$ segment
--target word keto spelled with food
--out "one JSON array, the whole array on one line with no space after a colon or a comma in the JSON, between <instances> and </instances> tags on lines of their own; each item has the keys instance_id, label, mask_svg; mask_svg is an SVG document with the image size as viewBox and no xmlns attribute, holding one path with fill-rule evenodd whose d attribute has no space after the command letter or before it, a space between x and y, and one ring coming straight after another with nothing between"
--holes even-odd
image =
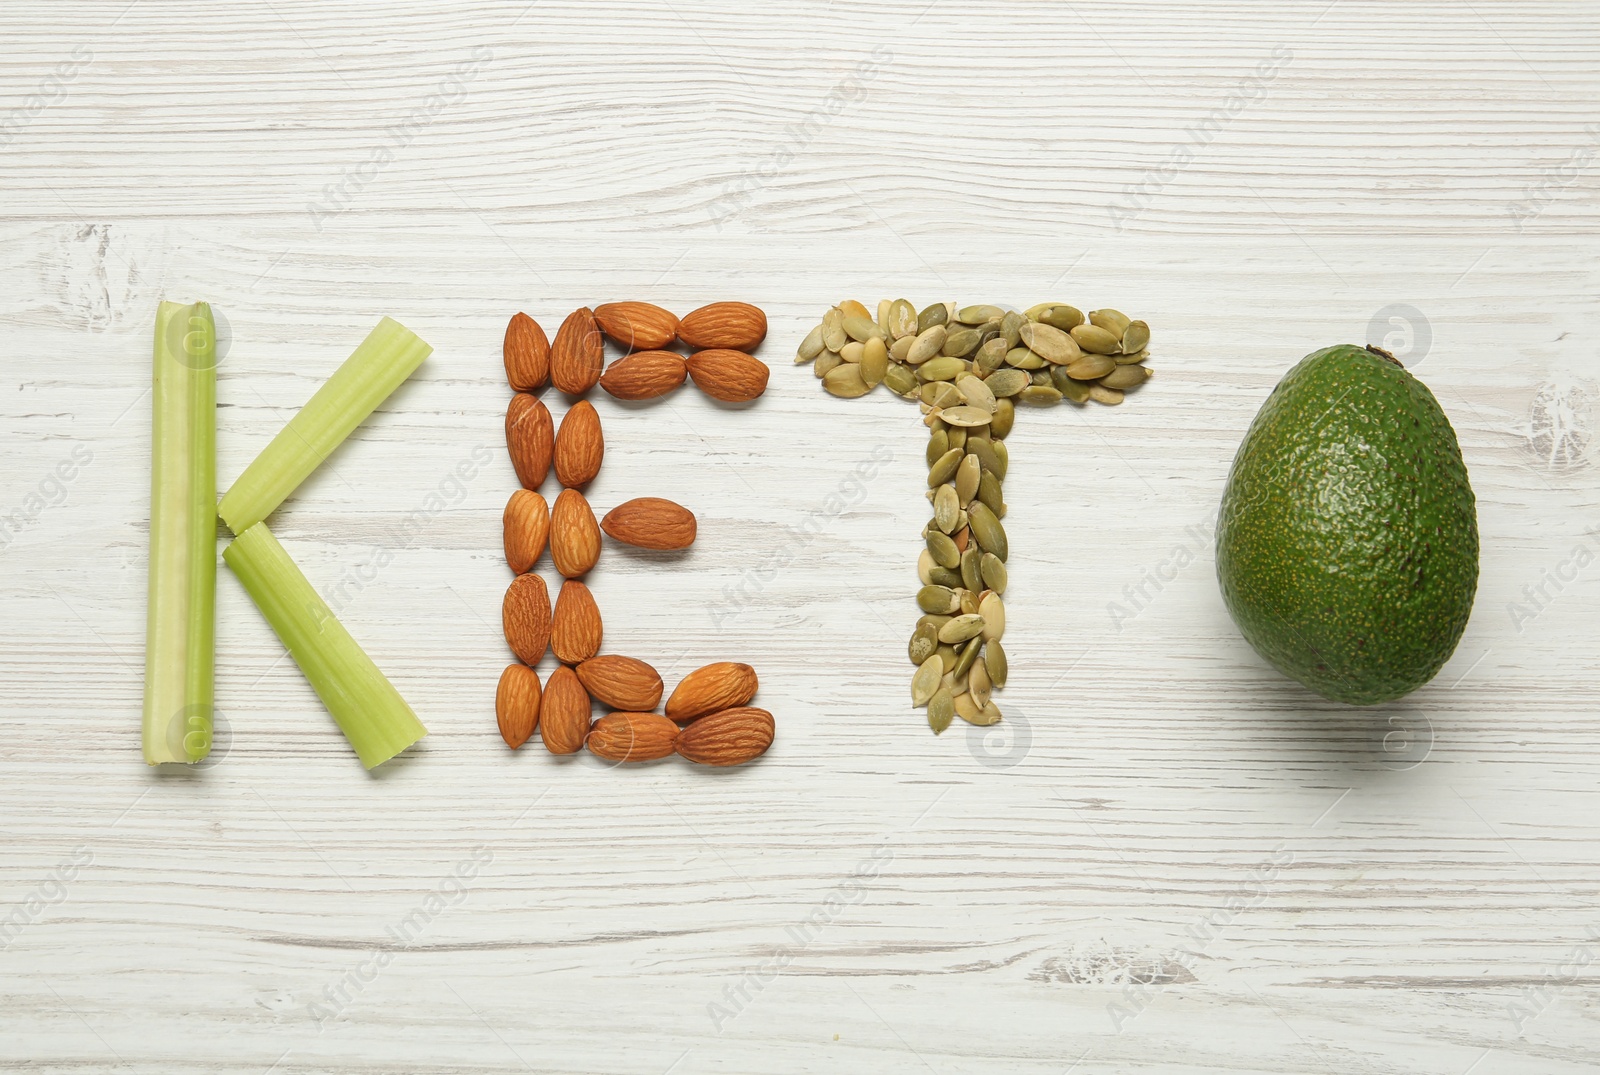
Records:
<instances>
[{"instance_id":1,"label":"word keto spelled with food","mask_svg":"<svg viewBox=\"0 0 1600 1075\"><path fill-rule=\"evenodd\" d=\"M848 299L829 309L798 347L797 364L810 362L828 393L848 398L862 397L881 384L902 397L918 401L930 434L926 457L933 517L923 530L917 602L922 611L908 646L913 707L926 707L928 724L938 735L957 717L985 727L1003 719L991 693L1007 683L1008 663L1003 645L1008 548L1002 487L1010 462L1005 439L1014 425L1017 404L1052 407L1060 402L1118 404L1153 375L1147 365L1149 325L1108 308L1087 314L1063 303L1044 303L1022 312L998 306L936 303L918 311L908 300L881 300L874 317L862 303Z\"/></svg>"},{"instance_id":2,"label":"word keto spelled with food","mask_svg":"<svg viewBox=\"0 0 1600 1075\"><path fill-rule=\"evenodd\" d=\"M505 416L506 443L520 484L503 512L503 536L506 561L515 574L501 607L505 638L518 661L504 669L497 691L496 710L501 736L514 751L537 731L550 754L573 754L583 749L612 762L637 762L677 755L708 766L738 765L764 754L775 738L772 713L750 706L759 684L753 667L732 661L708 665L685 676L657 714L665 684L654 666L632 657L600 653L604 630L598 604L583 579L599 560L603 534L622 544L658 551L684 550L696 540L698 520L690 510L664 498L640 497L615 506L598 521L582 491L598 475L605 451L599 414L584 395L597 384L619 400L657 399L691 380L704 394L725 402L749 402L765 392L769 369L749 353L766 337L766 314L742 302L711 303L681 318L646 302L621 302L576 310L562 322L552 343L535 320L522 312L512 316L504 337L504 368L515 394ZM575 398L557 428L539 393L548 383ZM552 608L547 585L534 569L546 551L563 581ZM563 488L551 504L538 491L552 470ZM560 662L542 684L536 667L548 651ZM625 352L606 368L606 338ZM669 348L677 341L691 350L687 356ZM596 700L609 712L593 720Z\"/></svg>"}]
</instances>

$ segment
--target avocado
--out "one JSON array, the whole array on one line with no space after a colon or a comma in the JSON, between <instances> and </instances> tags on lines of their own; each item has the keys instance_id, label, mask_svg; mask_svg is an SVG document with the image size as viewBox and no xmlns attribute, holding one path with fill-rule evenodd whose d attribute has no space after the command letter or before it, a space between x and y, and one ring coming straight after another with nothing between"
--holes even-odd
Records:
<instances>
[{"instance_id":1,"label":"avocado","mask_svg":"<svg viewBox=\"0 0 1600 1075\"><path fill-rule=\"evenodd\" d=\"M1309 354L1282 379L1256 416L1234 460L1219 514L1215 562L1225 603L1246 640L1273 666L1326 698L1362 707L1394 700L1429 682L1452 655L1465 628L1475 599L1479 567L1479 540L1474 497L1453 427L1427 387L1384 351L1341 344Z\"/></svg>"}]
</instances>

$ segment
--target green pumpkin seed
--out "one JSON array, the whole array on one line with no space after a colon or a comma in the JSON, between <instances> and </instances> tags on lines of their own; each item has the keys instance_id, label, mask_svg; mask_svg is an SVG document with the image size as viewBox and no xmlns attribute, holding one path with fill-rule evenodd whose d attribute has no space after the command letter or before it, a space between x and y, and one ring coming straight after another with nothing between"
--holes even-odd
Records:
<instances>
[{"instance_id":1,"label":"green pumpkin seed","mask_svg":"<svg viewBox=\"0 0 1600 1075\"><path fill-rule=\"evenodd\" d=\"M915 341L915 336L906 336L894 340L889 346L889 356L895 362L903 363L907 361L907 357Z\"/></svg>"},{"instance_id":2,"label":"green pumpkin seed","mask_svg":"<svg viewBox=\"0 0 1600 1075\"><path fill-rule=\"evenodd\" d=\"M1067 366L1068 375L1075 380L1092 381L1107 375L1117 368L1115 360L1108 355L1100 354L1088 354Z\"/></svg>"},{"instance_id":3,"label":"green pumpkin seed","mask_svg":"<svg viewBox=\"0 0 1600 1075\"><path fill-rule=\"evenodd\" d=\"M1090 394L1090 383L1076 380L1067 377L1057 383L1057 387L1063 392L1064 396L1075 403L1082 404L1088 401Z\"/></svg>"},{"instance_id":4,"label":"green pumpkin seed","mask_svg":"<svg viewBox=\"0 0 1600 1075\"><path fill-rule=\"evenodd\" d=\"M885 374L884 382L887 387L898 395L907 396L915 394L919 388L919 383L914 374L904 366L892 363Z\"/></svg>"},{"instance_id":5,"label":"green pumpkin seed","mask_svg":"<svg viewBox=\"0 0 1600 1075\"><path fill-rule=\"evenodd\" d=\"M888 328L891 336L896 340L917 334L917 311L907 299L897 299L891 305Z\"/></svg>"},{"instance_id":6,"label":"green pumpkin seed","mask_svg":"<svg viewBox=\"0 0 1600 1075\"><path fill-rule=\"evenodd\" d=\"M1023 391L1017 398L1022 402L1033 405L1046 406L1058 404L1063 399L1063 392L1051 386L1033 385Z\"/></svg>"},{"instance_id":7,"label":"green pumpkin seed","mask_svg":"<svg viewBox=\"0 0 1600 1075\"><path fill-rule=\"evenodd\" d=\"M1084 352L1109 355L1117 353L1120 349L1120 337L1098 326L1085 324L1074 327L1070 333L1072 338Z\"/></svg>"},{"instance_id":8,"label":"green pumpkin seed","mask_svg":"<svg viewBox=\"0 0 1600 1075\"><path fill-rule=\"evenodd\" d=\"M914 707L921 707L927 704L938 690L944 673L941 659L935 654L925 659L919 666L912 679L911 694Z\"/></svg>"},{"instance_id":9,"label":"green pumpkin seed","mask_svg":"<svg viewBox=\"0 0 1600 1075\"><path fill-rule=\"evenodd\" d=\"M958 448L952 448L933 462L933 467L928 468L928 489L935 490L955 476L955 470L958 466L962 466L962 450Z\"/></svg>"},{"instance_id":10,"label":"green pumpkin seed","mask_svg":"<svg viewBox=\"0 0 1600 1075\"><path fill-rule=\"evenodd\" d=\"M953 697L953 708L956 714L969 723L976 723L980 708L967 691Z\"/></svg>"},{"instance_id":11,"label":"green pumpkin seed","mask_svg":"<svg viewBox=\"0 0 1600 1075\"><path fill-rule=\"evenodd\" d=\"M1121 349L1125 352L1138 352L1143 350L1147 347L1150 336L1150 330L1148 324L1141 320L1130 321L1123 331L1121 338Z\"/></svg>"},{"instance_id":12,"label":"green pumpkin seed","mask_svg":"<svg viewBox=\"0 0 1600 1075\"><path fill-rule=\"evenodd\" d=\"M981 568L981 551L975 542L969 541L967 548L962 553L960 568L961 582L962 587L969 590L977 590L983 587Z\"/></svg>"},{"instance_id":13,"label":"green pumpkin seed","mask_svg":"<svg viewBox=\"0 0 1600 1075\"><path fill-rule=\"evenodd\" d=\"M919 314L917 320L917 330L919 334L926 332L929 328L946 325L948 318L948 307L943 303L934 303L923 309Z\"/></svg>"},{"instance_id":14,"label":"green pumpkin seed","mask_svg":"<svg viewBox=\"0 0 1600 1075\"><path fill-rule=\"evenodd\" d=\"M819 378L823 378L834 369L843 364L843 358L835 351L826 351L816 359L813 366L813 373Z\"/></svg>"},{"instance_id":15,"label":"green pumpkin seed","mask_svg":"<svg viewBox=\"0 0 1600 1075\"><path fill-rule=\"evenodd\" d=\"M1021 340L1029 349L1049 362L1056 364L1065 364L1079 357L1081 352L1079 347L1068 333L1045 323L1030 322L1021 327Z\"/></svg>"},{"instance_id":16,"label":"green pumpkin seed","mask_svg":"<svg viewBox=\"0 0 1600 1075\"><path fill-rule=\"evenodd\" d=\"M918 556L917 572L919 580L924 586L933 584L931 573L936 566L931 553L925 549Z\"/></svg>"},{"instance_id":17,"label":"green pumpkin seed","mask_svg":"<svg viewBox=\"0 0 1600 1075\"><path fill-rule=\"evenodd\" d=\"M975 636L969 640L957 645L958 658L956 664L947 674L947 680L951 686L952 694L967 691L966 683L969 670L981 652L982 639Z\"/></svg>"},{"instance_id":18,"label":"green pumpkin seed","mask_svg":"<svg viewBox=\"0 0 1600 1075\"><path fill-rule=\"evenodd\" d=\"M1122 365L1116 367L1111 373L1100 379L1099 384L1107 388L1123 390L1134 388L1143 384L1154 372L1143 365Z\"/></svg>"},{"instance_id":19,"label":"green pumpkin seed","mask_svg":"<svg viewBox=\"0 0 1600 1075\"><path fill-rule=\"evenodd\" d=\"M941 734L949 727L955 714L954 701L949 689L941 687L928 702L927 717L929 726L936 735Z\"/></svg>"},{"instance_id":20,"label":"green pumpkin seed","mask_svg":"<svg viewBox=\"0 0 1600 1075\"><path fill-rule=\"evenodd\" d=\"M1008 581L1008 571L1003 561L993 554L987 552L982 554L980 561L980 573L982 586L1000 595L1005 591ZM962 571L963 584L969 589L973 588L967 579L965 554L963 554ZM973 546L969 545L969 551Z\"/></svg>"},{"instance_id":21,"label":"green pumpkin seed","mask_svg":"<svg viewBox=\"0 0 1600 1075\"><path fill-rule=\"evenodd\" d=\"M960 600L956 591L948 587L933 585L921 587L917 595L918 606L925 612L932 614L949 615L956 613L960 606Z\"/></svg>"},{"instance_id":22,"label":"green pumpkin seed","mask_svg":"<svg viewBox=\"0 0 1600 1075\"><path fill-rule=\"evenodd\" d=\"M938 632L938 642L958 645L980 635L985 628L984 618L978 614L966 614L955 617Z\"/></svg>"},{"instance_id":23,"label":"green pumpkin seed","mask_svg":"<svg viewBox=\"0 0 1600 1075\"><path fill-rule=\"evenodd\" d=\"M824 388L831 394L845 398L855 398L866 394L870 389L863 378L860 365L851 363L845 363L829 371L823 378Z\"/></svg>"},{"instance_id":24,"label":"green pumpkin seed","mask_svg":"<svg viewBox=\"0 0 1600 1075\"><path fill-rule=\"evenodd\" d=\"M1053 370L1060 367L1051 367L1032 371L1030 375L1030 385L1035 386L1049 386L1053 383L1052 378Z\"/></svg>"},{"instance_id":25,"label":"green pumpkin seed","mask_svg":"<svg viewBox=\"0 0 1600 1075\"><path fill-rule=\"evenodd\" d=\"M843 328L843 315L837 307L832 307L825 313L822 323L822 332L824 344L827 349L836 352L847 342L848 337Z\"/></svg>"},{"instance_id":26,"label":"green pumpkin seed","mask_svg":"<svg viewBox=\"0 0 1600 1075\"><path fill-rule=\"evenodd\" d=\"M1004 439L1013 428L1015 412L1014 405L1009 397L996 400L996 407L989 428L990 436L995 439Z\"/></svg>"},{"instance_id":27,"label":"green pumpkin seed","mask_svg":"<svg viewBox=\"0 0 1600 1075\"><path fill-rule=\"evenodd\" d=\"M935 530L925 536L926 545L938 565L950 569L955 569L959 567L961 553L950 536Z\"/></svg>"},{"instance_id":28,"label":"green pumpkin seed","mask_svg":"<svg viewBox=\"0 0 1600 1075\"><path fill-rule=\"evenodd\" d=\"M925 382L936 381L952 381L967 370L967 364L963 359L956 357L942 357L929 360L916 368L917 377Z\"/></svg>"},{"instance_id":29,"label":"green pumpkin seed","mask_svg":"<svg viewBox=\"0 0 1600 1075\"><path fill-rule=\"evenodd\" d=\"M908 655L912 664L920 667L930 657L934 655L938 644L937 638L938 629L929 624L918 626L914 631L908 644Z\"/></svg>"},{"instance_id":30,"label":"green pumpkin seed","mask_svg":"<svg viewBox=\"0 0 1600 1075\"><path fill-rule=\"evenodd\" d=\"M1004 516L1005 511L1000 480L991 471L984 471L981 476L979 488L977 496L979 501L985 505L999 518Z\"/></svg>"},{"instance_id":31,"label":"green pumpkin seed","mask_svg":"<svg viewBox=\"0 0 1600 1075\"><path fill-rule=\"evenodd\" d=\"M1000 324L1000 337L1004 340L1007 349L1018 346L1020 340L1020 334L1022 326L1028 323L1028 318L1023 314L1017 311L1008 311L1003 317Z\"/></svg>"},{"instance_id":32,"label":"green pumpkin seed","mask_svg":"<svg viewBox=\"0 0 1600 1075\"><path fill-rule=\"evenodd\" d=\"M797 353L796 364L812 361L826 349L823 340L822 326L819 324L810 331L799 346Z\"/></svg>"},{"instance_id":33,"label":"green pumpkin seed","mask_svg":"<svg viewBox=\"0 0 1600 1075\"><path fill-rule=\"evenodd\" d=\"M1028 308L1024 313L1025 318L1030 321L1037 321L1042 314L1054 307L1061 304L1049 302L1036 304Z\"/></svg>"},{"instance_id":34,"label":"green pumpkin seed","mask_svg":"<svg viewBox=\"0 0 1600 1075\"><path fill-rule=\"evenodd\" d=\"M865 346L860 365L863 379L870 389L885 380L889 363L887 348L882 339L874 339Z\"/></svg>"},{"instance_id":35,"label":"green pumpkin seed","mask_svg":"<svg viewBox=\"0 0 1600 1075\"><path fill-rule=\"evenodd\" d=\"M995 397L984 381L973 375L969 374L957 378L956 385L971 406L981 409L988 415L992 415L995 403ZM987 416L984 422L969 423L975 425L987 424Z\"/></svg>"},{"instance_id":36,"label":"green pumpkin seed","mask_svg":"<svg viewBox=\"0 0 1600 1075\"><path fill-rule=\"evenodd\" d=\"M963 324L978 325L1003 317L1005 311L994 305L974 305L960 309L957 313L955 319Z\"/></svg>"},{"instance_id":37,"label":"green pumpkin seed","mask_svg":"<svg viewBox=\"0 0 1600 1075\"><path fill-rule=\"evenodd\" d=\"M1009 469L1009 450L1004 441L992 443L991 448L999 467L994 470L997 479L1003 481Z\"/></svg>"},{"instance_id":38,"label":"green pumpkin seed","mask_svg":"<svg viewBox=\"0 0 1600 1075\"><path fill-rule=\"evenodd\" d=\"M940 662L940 673L941 679L952 672L956 666L959 657L955 647L941 643L935 653Z\"/></svg>"},{"instance_id":39,"label":"green pumpkin seed","mask_svg":"<svg viewBox=\"0 0 1600 1075\"><path fill-rule=\"evenodd\" d=\"M922 614L916 622L916 627L920 628L926 624L930 624L935 628L935 632L953 617L946 614Z\"/></svg>"},{"instance_id":40,"label":"green pumpkin seed","mask_svg":"<svg viewBox=\"0 0 1600 1075\"><path fill-rule=\"evenodd\" d=\"M946 336L941 351L942 355L950 357L963 357L976 351L982 342L980 334L977 330L969 328L962 328L949 332Z\"/></svg>"},{"instance_id":41,"label":"green pumpkin seed","mask_svg":"<svg viewBox=\"0 0 1600 1075\"><path fill-rule=\"evenodd\" d=\"M987 727L998 723L1003 719L1001 711L992 700L981 708L977 716L969 722L975 725Z\"/></svg>"},{"instance_id":42,"label":"green pumpkin seed","mask_svg":"<svg viewBox=\"0 0 1600 1075\"><path fill-rule=\"evenodd\" d=\"M1016 369L1029 370L1041 368L1046 365L1045 359L1027 348L1018 346L1008 351L1005 360L1008 365Z\"/></svg>"},{"instance_id":43,"label":"green pumpkin seed","mask_svg":"<svg viewBox=\"0 0 1600 1075\"><path fill-rule=\"evenodd\" d=\"M941 414L941 419L953 426L964 427L982 426L988 424L992 417L991 411L982 407L970 405L962 405L945 408Z\"/></svg>"},{"instance_id":44,"label":"green pumpkin seed","mask_svg":"<svg viewBox=\"0 0 1600 1075\"><path fill-rule=\"evenodd\" d=\"M993 687L998 688L1005 688L1008 672L1008 661L1000 640L986 641L984 655L984 662Z\"/></svg>"},{"instance_id":45,"label":"green pumpkin seed","mask_svg":"<svg viewBox=\"0 0 1600 1075\"><path fill-rule=\"evenodd\" d=\"M976 659L970 668L967 681L969 693L980 708L989 704L991 700L992 683L984 661Z\"/></svg>"},{"instance_id":46,"label":"green pumpkin seed","mask_svg":"<svg viewBox=\"0 0 1600 1075\"><path fill-rule=\"evenodd\" d=\"M963 404L963 398L961 394L951 381L944 380L930 381L931 395L931 405L940 409L939 419L951 428L966 428L944 419L944 413Z\"/></svg>"},{"instance_id":47,"label":"green pumpkin seed","mask_svg":"<svg viewBox=\"0 0 1600 1075\"><path fill-rule=\"evenodd\" d=\"M1087 315L1090 324L1104 329L1119 339L1124 335L1132 320L1119 311L1108 308L1092 311Z\"/></svg>"},{"instance_id":48,"label":"green pumpkin seed","mask_svg":"<svg viewBox=\"0 0 1600 1075\"><path fill-rule=\"evenodd\" d=\"M1107 388L1099 384L1094 384L1089 387L1089 398L1097 402L1107 405L1116 405L1122 403L1124 398L1124 393L1116 389Z\"/></svg>"},{"instance_id":49,"label":"green pumpkin seed","mask_svg":"<svg viewBox=\"0 0 1600 1075\"><path fill-rule=\"evenodd\" d=\"M946 341L947 332L943 324L931 326L915 337L906 357L908 364L919 365L939 355Z\"/></svg>"},{"instance_id":50,"label":"green pumpkin seed","mask_svg":"<svg viewBox=\"0 0 1600 1075\"><path fill-rule=\"evenodd\" d=\"M998 454L993 445L1004 442L986 441L976 441L969 439L965 449L967 453L977 457L983 470L994 472L998 478L1003 478L1002 467Z\"/></svg>"},{"instance_id":51,"label":"green pumpkin seed","mask_svg":"<svg viewBox=\"0 0 1600 1075\"><path fill-rule=\"evenodd\" d=\"M1119 354L1114 356L1117 364L1121 365L1141 363L1145 361L1149 358L1149 354L1147 350L1142 350L1131 353Z\"/></svg>"},{"instance_id":52,"label":"green pumpkin seed","mask_svg":"<svg viewBox=\"0 0 1600 1075\"><path fill-rule=\"evenodd\" d=\"M1005 608L998 593L990 592L979 603L979 614L983 621L982 635L986 641L998 641L1003 637L1006 625Z\"/></svg>"},{"instance_id":53,"label":"green pumpkin seed","mask_svg":"<svg viewBox=\"0 0 1600 1075\"><path fill-rule=\"evenodd\" d=\"M954 483L954 490L961 505L968 504L976 495L981 476L981 464L977 457L969 454L960 461Z\"/></svg>"},{"instance_id":54,"label":"green pumpkin seed","mask_svg":"<svg viewBox=\"0 0 1600 1075\"><path fill-rule=\"evenodd\" d=\"M1014 396L1029 384L1029 376L1027 371L1013 368L994 371L985 381L993 396L1000 398Z\"/></svg>"},{"instance_id":55,"label":"green pumpkin seed","mask_svg":"<svg viewBox=\"0 0 1600 1075\"><path fill-rule=\"evenodd\" d=\"M980 501L972 505L968 510L972 535L985 552L991 553L1002 561L1008 560L1008 545L1005 532L996 515L989 507ZM936 561L939 555L935 552Z\"/></svg>"},{"instance_id":56,"label":"green pumpkin seed","mask_svg":"<svg viewBox=\"0 0 1600 1075\"><path fill-rule=\"evenodd\" d=\"M961 503L954 485L948 483L938 486L933 503L935 521L940 531L947 535L955 531L958 515L961 510ZM953 567L958 565L946 565Z\"/></svg>"},{"instance_id":57,"label":"green pumpkin seed","mask_svg":"<svg viewBox=\"0 0 1600 1075\"><path fill-rule=\"evenodd\" d=\"M976 367L982 370L991 372L1000 369L1004 363L1008 348L1004 339L996 338L985 342L979 348L973 360Z\"/></svg>"},{"instance_id":58,"label":"green pumpkin seed","mask_svg":"<svg viewBox=\"0 0 1600 1075\"><path fill-rule=\"evenodd\" d=\"M885 338L890 337L889 317L892 306L892 301L887 299L881 299L878 304L876 315L876 321Z\"/></svg>"},{"instance_id":59,"label":"green pumpkin seed","mask_svg":"<svg viewBox=\"0 0 1600 1075\"><path fill-rule=\"evenodd\" d=\"M942 428L931 433L925 454L927 465L931 468L949 450L948 433Z\"/></svg>"},{"instance_id":60,"label":"green pumpkin seed","mask_svg":"<svg viewBox=\"0 0 1600 1075\"><path fill-rule=\"evenodd\" d=\"M1076 308L1066 304L1058 304L1042 314L1036 320L1064 331L1068 331L1085 321L1084 314Z\"/></svg>"},{"instance_id":61,"label":"green pumpkin seed","mask_svg":"<svg viewBox=\"0 0 1600 1075\"><path fill-rule=\"evenodd\" d=\"M860 363L866 345L857 341L852 341L844 346L839 353L844 361L850 363Z\"/></svg>"},{"instance_id":62,"label":"green pumpkin seed","mask_svg":"<svg viewBox=\"0 0 1600 1075\"><path fill-rule=\"evenodd\" d=\"M929 584L943 586L953 589L964 588L965 582L964 576L957 571L939 566L936 563L929 573Z\"/></svg>"},{"instance_id":63,"label":"green pumpkin seed","mask_svg":"<svg viewBox=\"0 0 1600 1075\"><path fill-rule=\"evenodd\" d=\"M842 326L846 334L853 340L864 342L869 339L881 337L886 335L876 322L871 317L847 316L843 318Z\"/></svg>"},{"instance_id":64,"label":"green pumpkin seed","mask_svg":"<svg viewBox=\"0 0 1600 1075\"><path fill-rule=\"evenodd\" d=\"M964 427L949 427L947 432L949 448L964 449L965 444L971 434L970 430Z\"/></svg>"}]
</instances>

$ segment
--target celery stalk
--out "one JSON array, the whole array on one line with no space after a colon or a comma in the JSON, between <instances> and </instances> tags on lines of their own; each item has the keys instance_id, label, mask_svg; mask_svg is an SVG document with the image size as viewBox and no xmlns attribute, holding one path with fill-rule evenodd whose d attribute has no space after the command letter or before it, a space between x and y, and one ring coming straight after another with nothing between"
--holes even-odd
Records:
<instances>
[{"instance_id":1,"label":"celery stalk","mask_svg":"<svg viewBox=\"0 0 1600 1075\"><path fill-rule=\"evenodd\" d=\"M432 348L397 322L385 316L363 342L264 449L223 497L217 512L237 536L267 517L430 355Z\"/></svg>"},{"instance_id":2,"label":"celery stalk","mask_svg":"<svg viewBox=\"0 0 1600 1075\"><path fill-rule=\"evenodd\" d=\"M334 615L264 523L257 523L242 533L224 550L223 557L307 678L368 770L376 767L421 739L427 732L410 707Z\"/></svg>"},{"instance_id":3,"label":"celery stalk","mask_svg":"<svg viewBox=\"0 0 1600 1075\"><path fill-rule=\"evenodd\" d=\"M214 319L207 303L183 304L163 301L158 308L154 337L152 491L145 688L142 724L143 755L148 764L193 763L205 758L211 749L214 707L214 622L216 574L216 499L215 450L216 336Z\"/></svg>"}]
</instances>

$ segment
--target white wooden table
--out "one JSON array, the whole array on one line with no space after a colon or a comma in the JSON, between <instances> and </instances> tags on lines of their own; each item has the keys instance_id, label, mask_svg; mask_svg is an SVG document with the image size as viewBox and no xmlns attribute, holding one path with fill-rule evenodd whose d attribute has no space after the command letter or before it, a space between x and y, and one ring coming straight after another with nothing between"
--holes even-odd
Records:
<instances>
[{"instance_id":1,"label":"white wooden table","mask_svg":"<svg viewBox=\"0 0 1600 1075\"><path fill-rule=\"evenodd\" d=\"M1577 1073L1600 1057L1600 927L1597 284L1600 10L1564 3L1025 4L634 2L8 2L0 16L0 266L3 621L0 638L0 1069L36 1072L884 1072ZM553 327L574 306L625 297L687 309L737 297L769 311L771 390L750 408L716 407L690 387L653 407L597 398L609 446L596 506L653 492L699 513L700 542L679 558L608 549L593 579L610 649L655 661L669 680L715 658L754 663L780 738L761 764L719 773L672 762L625 771L501 745L492 716L504 585L498 516L515 482L501 442L500 333L517 308ZM1456 657L1424 691L1375 712L1322 704L1263 665L1228 622L1214 579L1208 527L1237 441L1278 376L1314 347L1386 337L1401 348L1456 423L1479 498L1484 570L1476 611ZM219 582L219 764L197 772L149 772L138 754L148 516L150 326L160 298L212 301L232 332L220 376L220 478L227 484L384 313L436 346L425 366L275 518L278 534L433 730L423 747L368 777L228 571ZM960 725L936 740L905 702L924 442L913 408L888 396L836 401L789 358L830 302L898 297L1115 306L1151 322L1158 379L1121 409L1025 411L1012 438L1009 722L987 737ZM1150 571L1164 580L1135 616L1112 612ZM395 530L419 506L430 519L413 539Z\"/></svg>"}]
</instances>

